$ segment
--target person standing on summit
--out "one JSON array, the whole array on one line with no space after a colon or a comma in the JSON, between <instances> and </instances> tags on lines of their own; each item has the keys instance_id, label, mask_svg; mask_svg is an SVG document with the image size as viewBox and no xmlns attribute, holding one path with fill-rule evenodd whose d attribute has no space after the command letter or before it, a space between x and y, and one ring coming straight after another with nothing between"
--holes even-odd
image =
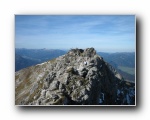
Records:
<instances>
[{"instance_id":1,"label":"person standing on summit","mask_svg":"<svg viewBox=\"0 0 150 120\"><path fill-rule=\"evenodd\" d=\"M87 65L87 63L88 62L84 61L84 65Z\"/></svg>"}]
</instances>

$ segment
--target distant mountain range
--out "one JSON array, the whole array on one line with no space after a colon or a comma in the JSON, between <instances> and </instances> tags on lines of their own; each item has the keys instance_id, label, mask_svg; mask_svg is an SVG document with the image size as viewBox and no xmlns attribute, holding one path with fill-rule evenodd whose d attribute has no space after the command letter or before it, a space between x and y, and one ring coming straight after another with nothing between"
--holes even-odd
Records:
<instances>
[{"instance_id":1,"label":"distant mountain range","mask_svg":"<svg viewBox=\"0 0 150 120\"><path fill-rule=\"evenodd\" d=\"M26 49L22 48L20 49L16 48L15 51L15 71L17 71L24 68L40 63L47 61L51 59L53 59L57 57L66 53L67 51L60 50L54 49Z\"/></svg>"},{"instance_id":2,"label":"distant mountain range","mask_svg":"<svg viewBox=\"0 0 150 120\"><path fill-rule=\"evenodd\" d=\"M104 58L104 60L113 66L126 80L133 81L134 83L135 79L135 52L129 52L113 53L109 53L99 52L96 54L98 54Z\"/></svg>"},{"instance_id":3,"label":"distant mountain range","mask_svg":"<svg viewBox=\"0 0 150 120\"><path fill-rule=\"evenodd\" d=\"M111 53L98 52L99 55L103 56L103 57L107 62L111 63L112 61L112 64L116 65L117 63L117 66L122 66L131 67L135 67L135 52L125 52Z\"/></svg>"},{"instance_id":4,"label":"distant mountain range","mask_svg":"<svg viewBox=\"0 0 150 120\"><path fill-rule=\"evenodd\" d=\"M35 60L27 59L29 58L24 58L21 56L17 54L15 54L15 71L17 71L24 68L34 65L38 64L39 62Z\"/></svg>"}]
</instances>

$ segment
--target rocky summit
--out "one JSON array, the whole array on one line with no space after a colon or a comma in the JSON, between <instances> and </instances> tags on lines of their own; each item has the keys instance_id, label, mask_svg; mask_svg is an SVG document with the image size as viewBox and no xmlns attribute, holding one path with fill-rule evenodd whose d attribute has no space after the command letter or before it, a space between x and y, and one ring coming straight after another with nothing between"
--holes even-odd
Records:
<instances>
[{"instance_id":1,"label":"rocky summit","mask_svg":"<svg viewBox=\"0 0 150 120\"><path fill-rule=\"evenodd\" d=\"M82 49L72 49L66 54L55 59L23 69L15 73L15 104L18 105L135 105L135 84L124 80L122 76L110 65L104 61L102 57L96 54L95 48L88 48L84 50Z\"/></svg>"}]
</instances>

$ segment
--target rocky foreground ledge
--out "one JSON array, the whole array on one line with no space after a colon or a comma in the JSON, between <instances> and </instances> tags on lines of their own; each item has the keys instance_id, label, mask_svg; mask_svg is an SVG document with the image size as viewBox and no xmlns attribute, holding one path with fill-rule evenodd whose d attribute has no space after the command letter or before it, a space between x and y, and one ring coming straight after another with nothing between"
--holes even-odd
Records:
<instances>
[{"instance_id":1,"label":"rocky foreground ledge","mask_svg":"<svg viewBox=\"0 0 150 120\"><path fill-rule=\"evenodd\" d=\"M135 105L135 87L134 83L126 82L122 77L114 68L104 61L102 57L96 54L95 48L88 48L84 50L82 49L72 49L66 54L55 59L45 62L41 64L23 69L15 73L15 104L18 105Z\"/></svg>"}]
</instances>

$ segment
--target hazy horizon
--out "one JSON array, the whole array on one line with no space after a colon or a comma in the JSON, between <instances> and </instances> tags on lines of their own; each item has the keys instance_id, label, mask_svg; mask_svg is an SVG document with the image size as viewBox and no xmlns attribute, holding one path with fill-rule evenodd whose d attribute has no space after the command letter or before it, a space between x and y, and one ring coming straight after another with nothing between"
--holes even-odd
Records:
<instances>
[{"instance_id":1,"label":"hazy horizon","mask_svg":"<svg viewBox=\"0 0 150 120\"><path fill-rule=\"evenodd\" d=\"M16 15L15 18L15 47L17 48L36 49L44 49L42 48L50 49L64 49L79 48L84 49L89 47L93 47L99 52L135 52L135 16L133 15Z\"/></svg>"},{"instance_id":2,"label":"hazy horizon","mask_svg":"<svg viewBox=\"0 0 150 120\"><path fill-rule=\"evenodd\" d=\"M46 48L14 48L17 49L22 49L35 50L59 50L68 51L72 49L76 49L76 48L64 49L54 48L56 49L52 49L48 48L50 49ZM135 53L135 51L131 52L133 51L125 52L121 51L117 52L109 51L110 52L104 51L100 51L96 49L94 49L98 52L107 53ZM80 49L82 48L77 48L79 49Z\"/></svg>"}]
</instances>

